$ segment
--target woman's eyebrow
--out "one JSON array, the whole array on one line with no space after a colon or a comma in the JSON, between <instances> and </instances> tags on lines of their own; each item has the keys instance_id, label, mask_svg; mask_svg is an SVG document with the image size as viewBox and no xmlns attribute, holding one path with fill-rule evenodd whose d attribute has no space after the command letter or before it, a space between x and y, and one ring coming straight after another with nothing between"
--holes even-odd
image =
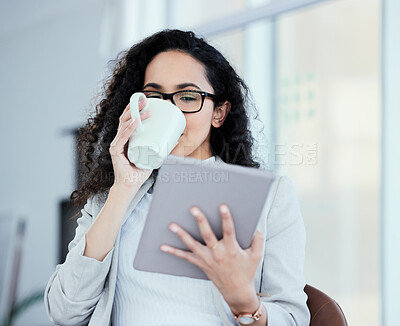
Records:
<instances>
[{"instance_id":1,"label":"woman's eyebrow","mask_svg":"<svg viewBox=\"0 0 400 326\"><path fill-rule=\"evenodd\" d=\"M198 88L196 89L201 90L201 88L195 84L193 83L181 83L183 84L178 84L176 87L179 89L181 89L192 86L193 87Z\"/></svg>"},{"instance_id":2,"label":"woman's eyebrow","mask_svg":"<svg viewBox=\"0 0 400 326\"><path fill-rule=\"evenodd\" d=\"M178 89L183 89L187 87L194 87L198 89L199 90L201 90L201 88L197 85L193 83L184 83L176 85L177 90ZM160 90L160 89L164 88L162 86L156 83L148 83L142 88L144 89L148 87L149 87Z\"/></svg>"},{"instance_id":3,"label":"woman's eyebrow","mask_svg":"<svg viewBox=\"0 0 400 326\"><path fill-rule=\"evenodd\" d=\"M162 86L158 84L154 83L150 83L146 84L143 88L144 89L148 87L151 87L157 89L162 89Z\"/></svg>"}]
</instances>

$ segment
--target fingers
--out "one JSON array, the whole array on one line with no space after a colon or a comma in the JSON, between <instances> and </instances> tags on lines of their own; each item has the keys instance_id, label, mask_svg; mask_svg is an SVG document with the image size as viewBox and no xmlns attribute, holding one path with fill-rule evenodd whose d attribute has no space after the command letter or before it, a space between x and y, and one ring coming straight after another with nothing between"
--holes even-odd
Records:
<instances>
[{"instance_id":1,"label":"fingers","mask_svg":"<svg viewBox=\"0 0 400 326\"><path fill-rule=\"evenodd\" d=\"M173 223L169 226L169 227L171 231L178 235L180 238L192 252L199 255L199 256L203 254L206 247L194 239L193 240L192 236L179 226L177 224Z\"/></svg>"},{"instance_id":2,"label":"fingers","mask_svg":"<svg viewBox=\"0 0 400 326\"><path fill-rule=\"evenodd\" d=\"M132 131L136 128L139 122L138 119L133 119L135 120L130 119L129 120L122 124L121 125L119 129L117 129L117 134L120 138L125 139L125 138L130 136Z\"/></svg>"},{"instance_id":3,"label":"fingers","mask_svg":"<svg viewBox=\"0 0 400 326\"><path fill-rule=\"evenodd\" d=\"M132 118L130 110L130 104L128 104L123 113L120 117L119 119L119 123L118 130L124 131L131 123L132 122ZM149 110L144 111L146 112L140 112L140 116L141 120L143 120L151 116L151 111ZM142 111L146 104L146 100L141 100L139 103L139 111Z\"/></svg>"},{"instance_id":4,"label":"fingers","mask_svg":"<svg viewBox=\"0 0 400 326\"><path fill-rule=\"evenodd\" d=\"M260 231L256 230L251 245L248 249L244 250L246 251L251 255L258 261L262 258L263 248L264 237L262 233Z\"/></svg>"},{"instance_id":5,"label":"fingers","mask_svg":"<svg viewBox=\"0 0 400 326\"><path fill-rule=\"evenodd\" d=\"M130 117L131 119L130 105L129 103L124 110L120 117L120 123L126 122ZM147 101L146 99L143 99L139 101L139 111L142 111L143 109L146 105Z\"/></svg>"},{"instance_id":6,"label":"fingers","mask_svg":"<svg viewBox=\"0 0 400 326\"><path fill-rule=\"evenodd\" d=\"M117 132L121 131L122 133L128 127L131 125L132 121L133 121L131 117L127 117L129 118L123 122L120 122L118 127ZM141 112L140 115L140 117L142 121L150 117L151 115L151 111L149 110L144 111L146 112ZM136 118L135 120L137 120Z\"/></svg>"},{"instance_id":7,"label":"fingers","mask_svg":"<svg viewBox=\"0 0 400 326\"><path fill-rule=\"evenodd\" d=\"M197 220L200 232L207 246L210 247L214 246L218 241L218 240L215 235L211 228L207 218L206 217L197 207L192 207L190 211L194 216Z\"/></svg>"},{"instance_id":8,"label":"fingers","mask_svg":"<svg viewBox=\"0 0 400 326\"><path fill-rule=\"evenodd\" d=\"M216 250L212 249L211 250L194 239L183 229L174 222L169 227L186 245L189 251L178 249L165 244L160 246L161 250L186 260L191 263L198 266L208 275L211 270L218 275L218 269L227 269L222 265L229 266L232 264L239 266L253 266L257 267L262 258L263 254L264 236L259 230L255 232L251 246L243 251L247 255L237 254L242 250L236 241L234 223L229 208L225 212L223 208L225 205L220 206L223 224L223 232L224 236L223 241L218 242L209 224L207 219L201 211L196 207L192 207L190 211L196 218L198 222L201 234L208 245L218 243L222 243L221 249ZM231 272L231 268L228 270Z\"/></svg>"},{"instance_id":9,"label":"fingers","mask_svg":"<svg viewBox=\"0 0 400 326\"><path fill-rule=\"evenodd\" d=\"M128 104L125 109L121 115L119 119L120 120L120 124L126 121L131 117L130 108L130 104Z\"/></svg>"},{"instance_id":10,"label":"fingers","mask_svg":"<svg viewBox=\"0 0 400 326\"><path fill-rule=\"evenodd\" d=\"M231 214L227 205L220 205L220 211L222 218L222 226L223 236L224 242L227 247L233 247L237 244L235 232L235 229L233 221Z\"/></svg>"},{"instance_id":11,"label":"fingers","mask_svg":"<svg viewBox=\"0 0 400 326\"><path fill-rule=\"evenodd\" d=\"M112 155L116 154L123 153L124 147L128 140L139 123L138 119L132 120L130 116L127 121L121 122L121 120L117 132L117 133L114 139L110 145L110 152ZM142 121L148 119L151 115L151 111L149 110L144 111L146 112L140 113L140 117Z\"/></svg>"},{"instance_id":12,"label":"fingers","mask_svg":"<svg viewBox=\"0 0 400 326\"><path fill-rule=\"evenodd\" d=\"M196 265L199 267L203 267L203 261L195 254L191 252L178 249L171 247L167 245L163 245L159 248L163 251L184 259L191 263Z\"/></svg>"},{"instance_id":13,"label":"fingers","mask_svg":"<svg viewBox=\"0 0 400 326\"><path fill-rule=\"evenodd\" d=\"M139 103L139 111L140 111L146 106L147 102L147 98L144 98L140 100Z\"/></svg>"},{"instance_id":14,"label":"fingers","mask_svg":"<svg viewBox=\"0 0 400 326\"><path fill-rule=\"evenodd\" d=\"M136 127L138 123L137 119L136 118L133 122L132 119L128 125L125 124L124 128L121 128L117 130L117 134L111 143L110 146L109 153L110 151L111 156L123 153L125 144L126 144L131 134Z\"/></svg>"},{"instance_id":15,"label":"fingers","mask_svg":"<svg viewBox=\"0 0 400 326\"><path fill-rule=\"evenodd\" d=\"M119 120L119 125L117 130L120 131L121 129L122 133L127 127L131 125L132 119L131 113L130 110L130 105L129 103L120 117ZM150 110L146 110L145 112L140 112L140 116L141 120L143 120L147 118L151 115ZM145 107L146 103L144 99L139 102L139 111L140 111Z\"/></svg>"}]
</instances>

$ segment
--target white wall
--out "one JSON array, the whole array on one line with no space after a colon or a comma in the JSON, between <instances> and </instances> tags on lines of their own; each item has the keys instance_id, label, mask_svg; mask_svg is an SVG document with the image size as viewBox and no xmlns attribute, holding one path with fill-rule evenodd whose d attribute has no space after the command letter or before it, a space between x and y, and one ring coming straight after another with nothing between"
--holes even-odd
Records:
<instances>
[{"instance_id":1,"label":"white wall","mask_svg":"<svg viewBox=\"0 0 400 326\"><path fill-rule=\"evenodd\" d=\"M63 130L80 126L86 121L95 94L104 75L107 61L115 58L118 52L130 46L138 40L166 26L166 1L160 0L96 0L83 1L75 0L38 0L34 2L27 0L0 3L0 145L1 151L0 170L1 175L0 192L0 211L13 211L25 216L28 222L20 277L18 296L19 300L37 290L43 290L57 263L59 248L59 201L68 197L74 188L74 144L71 136L62 136ZM42 301L20 315L15 326L38 325L50 325ZM153 19L148 19L151 12Z\"/></svg>"},{"instance_id":2,"label":"white wall","mask_svg":"<svg viewBox=\"0 0 400 326\"><path fill-rule=\"evenodd\" d=\"M64 10L56 10L44 15L25 20L24 24L7 29L3 27L0 36L0 146L1 150L0 171L1 175L0 190L0 210L11 210L21 214L28 219L19 286L19 298L24 297L33 291L43 289L55 268L58 257L58 223L59 215L58 206L59 200L68 196L73 189L73 141L71 137L62 136L61 131L65 128L76 127L84 122L91 99L100 80L106 60L99 53L101 24L103 17L103 10L104 1L86 1ZM42 302L34 306L21 315L16 325L50 325Z\"/></svg>"},{"instance_id":3,"label":"white wall","mask_svg":"<svg viewBox=\"0 0 400 326\"><path fill-rule=\"evenodd\" d=\"M399 324L398 310L399 306L400 278L400 235L400 211L399 207L400 185L400 154L399 137L400 115L399 81L400 71L400 23L399 19L400 11L400 2L396 0L383 0L383 33L382 37L383 45L382 51L383 93L383 101L382 146L383 150L382 157L382 221L381 226L382 248L382 326L395 326Z\"/></svg>"}]
</instances>

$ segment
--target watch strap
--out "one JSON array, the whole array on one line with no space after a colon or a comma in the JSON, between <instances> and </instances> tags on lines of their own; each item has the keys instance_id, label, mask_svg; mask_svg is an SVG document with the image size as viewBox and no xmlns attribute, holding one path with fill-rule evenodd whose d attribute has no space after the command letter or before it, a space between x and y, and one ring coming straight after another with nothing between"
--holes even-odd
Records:
<instances>
[{"instance_id":1,"label":"watch strap","mask_svg":"<svg viewBox=\"0 0 400 326\"><path fill-rule=\"evenodd\" d=\"M247 317L251 318L255 321L259 320L261 317L262 316L261 311L262 303L260 299L258 297L259 303L257 310L253 313L241 313L237 315L236 316L233 312L232 314L236 321L240 321L238 320L242 317Z\"/></svg>"}]
</instances>

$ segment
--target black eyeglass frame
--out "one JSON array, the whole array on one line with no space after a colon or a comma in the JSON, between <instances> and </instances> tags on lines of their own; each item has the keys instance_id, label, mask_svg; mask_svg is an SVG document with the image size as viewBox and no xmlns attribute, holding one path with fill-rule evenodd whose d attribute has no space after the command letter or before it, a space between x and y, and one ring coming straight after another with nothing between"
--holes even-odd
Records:
<instances>
[{"instance_id":1,"label":"black eyeglass frame","mask_svg":"<svg viewBox=\"0 0 400 326\"><path fill-rule=\"evenodd\" d=\"M193 92L197 93L201 95L201 103L200 108L196 111L186 111L180 110L184 113L196 113L202 110L205 98L208 97L210 98L216 103L220 102L221 100L217 95L209 93L204 91L196 90L181 90L171 93L165 93L157 91L151 90L142 90L141 92L145 94L146 96L146 93L156 93L161 95L163 100L171 100L171 102L175 105L176 105L174 99L173 101L173 97L175 94L187 92Z\"/></svg>"}]
</instances>

